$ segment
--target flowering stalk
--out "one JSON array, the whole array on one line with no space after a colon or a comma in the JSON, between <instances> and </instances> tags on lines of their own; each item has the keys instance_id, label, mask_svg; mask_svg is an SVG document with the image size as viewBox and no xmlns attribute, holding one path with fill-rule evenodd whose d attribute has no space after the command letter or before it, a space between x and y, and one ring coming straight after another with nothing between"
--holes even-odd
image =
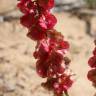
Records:
<instances>
[{"instance_id":1,"label":"flowering stalk","mask_svg":"<svg viewBox=\"0 0 96 96\"><path fill-rule=\"evenodd\" d=\"M21 24L25 27L29 29L28 30L27 36L36 42L37 42L36 48L34 54L33 52L33 56L37 59L36 66L36 70L39 76L43 78L47 78L46 82L43 82L41 85L48 90L54 92L54 96L63 96L64 94L67 96L69 96L67 90L72 86L73 82L72 78L71 80L72 74L69 68L68 67L70 62L69 58L65 56L66 53L69 48L69 44L68 42L64 40L64 36L59 32L57 32L54 28L55 24L57 23L57 19L56 18L50 11L54 6L54 0L19 0L19 2L17 5L20 10L23 14L23 15L20 19Z\"/></svg>"},{"instance_id":2,"label":"flowering stalk","mask_svg":"<svg viewBox=\"0 0 96 96\"><path fill-rule=\"evenodd\" d=\"M88 63L88 64L91 68L88 73L87 75L88 79L92 82L93 86L96 87L96 40L93 42L95 43L95 47L93 51L93 56L90 57Z\"/></svg>"}]
</instances>

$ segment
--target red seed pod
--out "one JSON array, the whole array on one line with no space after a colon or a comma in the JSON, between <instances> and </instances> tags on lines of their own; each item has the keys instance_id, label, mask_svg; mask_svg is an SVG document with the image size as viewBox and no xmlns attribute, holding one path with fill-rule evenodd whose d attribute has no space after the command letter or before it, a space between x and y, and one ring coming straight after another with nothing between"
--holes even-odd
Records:
<instances>
[{"instance_id":1,"label":"red seed pod","mask_svg":"<svg viewBox=\"0 0 96 96\"><path fill-rule=\"evenodd\" d=\"M30 39L38 41L39 40L41 40L46 37L45 34L46 31L44 30L39 29L38 26L36 26L30 29L29 30L28 34L27 35Z\"/></svg>"},{"instance_id":2,"label":"red seed pod","mask_svg":"<svg viewBox=\"0 0 96 96\"><path fill-rule=\"evenodd\" d=\"M26 14L20 18L20 22L24 27L31 28L36 22L36 18L34 18L34 14L32 13L28 14Z\"/></svg>"},{"instance_id":3,"label":"red seed pod","mask_svg":"<svg viewBox=\"0 0 96 96\"><path fill-rule=\"evenodd\" d=\"M39 6L44 8L45 9L51 9L54 5L54 0L38 0Z\"/></svg>"},{"instance_id":4,"label":"red seed pod","mask_svg":"<svg viewBox=\"0 0 96 96\"><path fill-rule=\"evenodd\" d=\"M87 78L95 84L96 84L96 69L91 69L88 73L87 77L89 77Z\"/></svg>"},{"instance_id":5,"label":"red seed pod","mask_svg":"<svg viewBox=\"0 0 96 96\"><path fill-rule=\"evenodd\" d=\"M88 62L89 66L93 68L96 68L96 56L94 56L90 58Z\"/></svg>"}]
</instances>

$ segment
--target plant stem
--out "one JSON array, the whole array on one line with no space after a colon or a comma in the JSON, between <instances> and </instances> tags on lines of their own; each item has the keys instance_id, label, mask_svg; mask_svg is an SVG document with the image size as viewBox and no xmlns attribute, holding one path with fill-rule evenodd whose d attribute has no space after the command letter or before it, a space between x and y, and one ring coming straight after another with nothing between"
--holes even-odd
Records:
<instances>
[{"instance_id":1,"label":"plant stem","mask_svg":"<svg viewBox=\"0 0 96 96\"><path fill-rule=\"evenodd\" d=\"M67 89L64 93L65 96L69 96Z\"/></svg>"}]
</instances>

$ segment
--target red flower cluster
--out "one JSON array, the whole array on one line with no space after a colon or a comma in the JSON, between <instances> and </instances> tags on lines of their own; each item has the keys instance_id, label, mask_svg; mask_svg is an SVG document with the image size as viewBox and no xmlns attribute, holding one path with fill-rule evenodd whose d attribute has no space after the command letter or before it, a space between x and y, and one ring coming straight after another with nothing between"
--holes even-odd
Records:
<instances>
[{"instance_id":1,"label":"red flower cluster","mask_svg":"<svg viewBox=\"0 0 96 96\"><path fill-rule=\"evenodd\" d=\"M92 85L96 85L96 46L93 51L93 56L91 57L90 58L88 62L89 65L92 69L89 71L87 76L89 80L94 84ZM96 39L95 42L96 44Z\"/></svg>"},{"instance_id":2,"label":"red flower cluster","mask_svg":"<svg viewBox=\"0 0 96 96\"><path fill-rule=\"evenodd\" d=\"M53 90L56 96L62 96L62 95L65 91L66 95L67 93L68 88L70 88L73 82L70 77L73 75L67 74L66 70L68 70L68 66L70 62L70 61L67 56L66 58L65 55L66 53L69 48L69 45L67 41L65 41L63 35L59 32L57 32L54 28L54 27L57 22L57 18L56 20L55 16L50 13L50 9L53 8L54 4L54 0L19 0L18 7L24 15L20 18L20 21L23 26L27 28L28 28L28 32L27 36L33 40L35 40L37 43L36 49L33 55L37 60L36 64L36 68L38 75L42 77L43 78L47 78L47 81L44 83L41 84L48 89L49 89Z\"/></svg>"}]
</instances>

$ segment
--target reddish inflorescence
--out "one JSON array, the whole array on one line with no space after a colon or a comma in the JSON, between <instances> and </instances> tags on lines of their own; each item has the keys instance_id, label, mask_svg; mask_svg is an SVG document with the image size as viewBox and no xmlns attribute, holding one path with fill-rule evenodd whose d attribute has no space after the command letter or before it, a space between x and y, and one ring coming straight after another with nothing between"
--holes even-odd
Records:
<instances>
[{"instance_id":1,"label":"reddish inflorescence","mask_svg":"<svg viewBox=\"0 0 96 96\"><path fill-rule=\"evenodd\" d=\"M92 82L95 87L96 87L96 47L95 47L93 51L93 56L89 58L88 64L91 68L91 71L90 69L87 75L88 79ZM96 46L96 41L96 39L94 42Z\"/></svg>"},{"instance_id":2,"label":"reddish inflorescence","mask_svg":"<svg viewBox=\"0 0 96 96\"><path fill-rule=\"evenodd\" d=\"M70 62L70 61L68 57L65 57L65 55L69 48L69 44L66 40L65 42L63 35L59 32L57 32L54 28L54 27L57 22L57 21L56 17L52 14L50 12L51 8L53 8L54 4L54 0L19 0L19 2L17 5L20 10L23 14L23 15L20 19L21 24L25 27L29 29L28 30L27 36L33 40L37 42L36 48L34 54L33 52L33 56L37 59L36 66L36 70L39 76L40 76L43 78L47 78L47 81L44 83L42 83L42 86L49 90L53 91L55 95L56 96L62 96L64 92L67 96L68 95L67 90L72 86L73 82L72 78L71 80L72 75L70 69L69 71L68 66Z\"/></svg>"}]
</instances>

